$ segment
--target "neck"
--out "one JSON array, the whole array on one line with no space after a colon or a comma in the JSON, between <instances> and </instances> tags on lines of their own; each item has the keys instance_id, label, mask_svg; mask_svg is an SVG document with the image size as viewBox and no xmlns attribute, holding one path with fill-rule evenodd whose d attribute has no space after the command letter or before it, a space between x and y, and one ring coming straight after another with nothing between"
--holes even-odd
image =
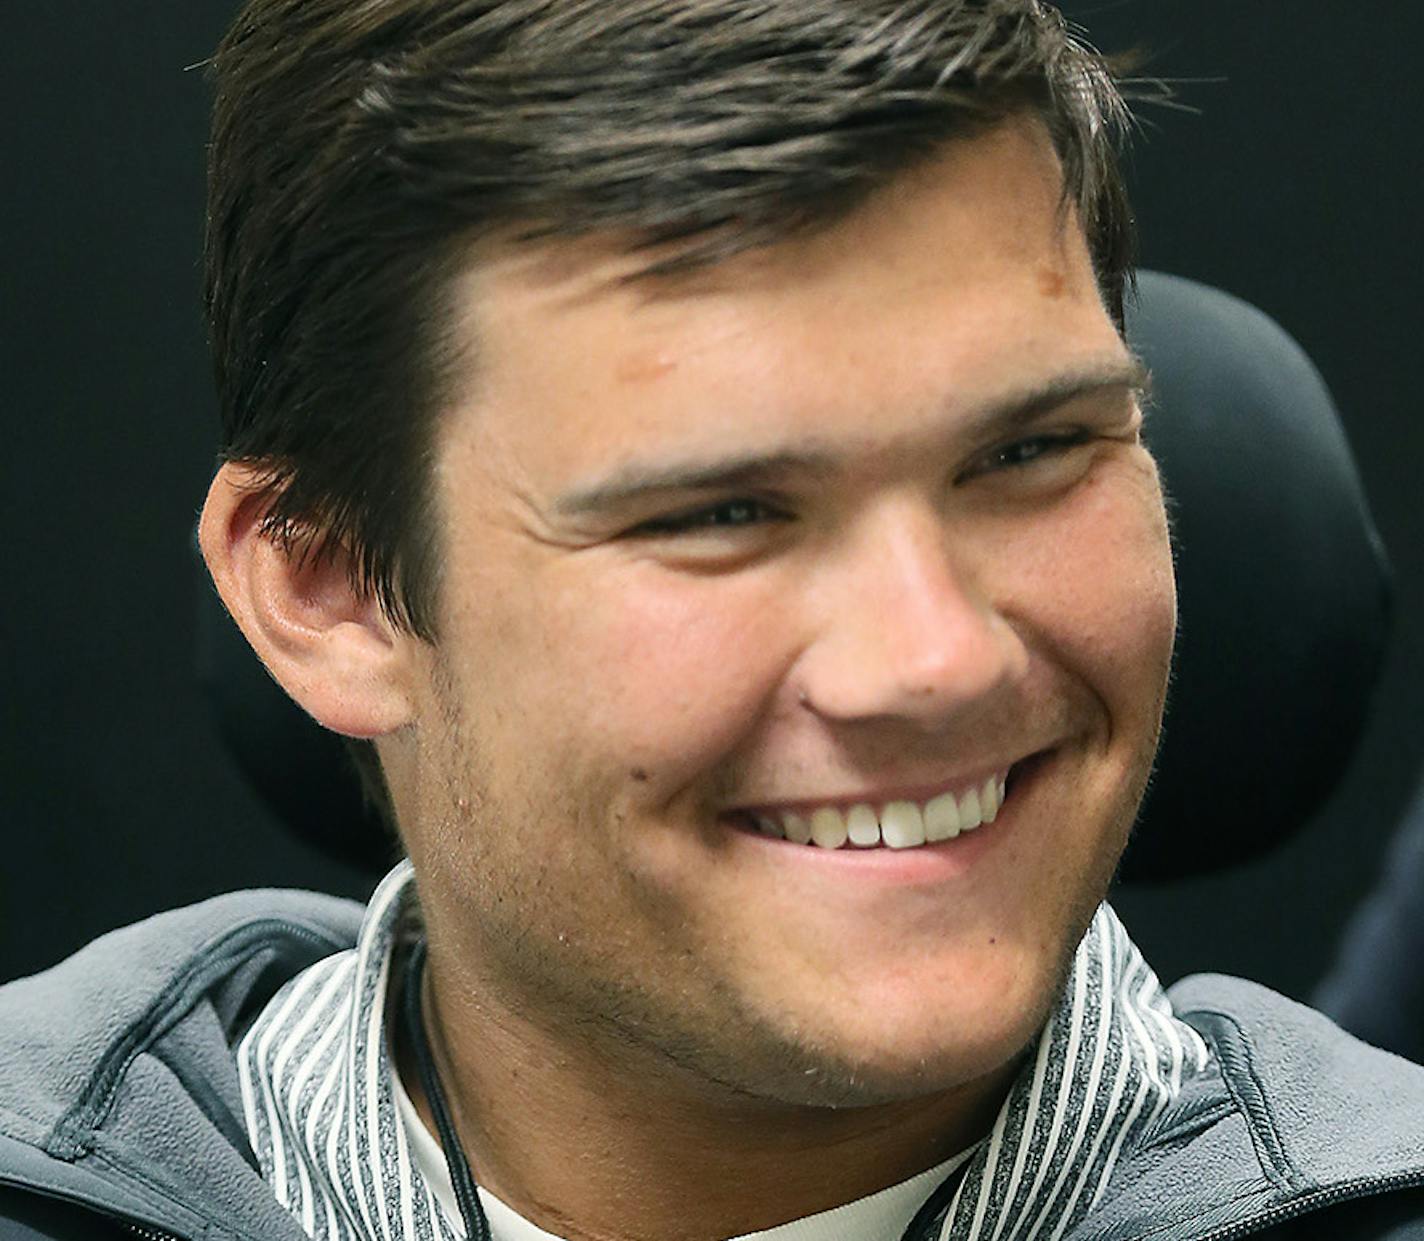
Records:
<instances>
[{"instance_id":1,"label":"neck","mask_svg":"<svg viewBox=\"0 0 1424 1241\"><path fill-rule=\"evenodd\" d=\"M983 1136L1007 1093L1016 1065L947 1091L863 1108L786 1105L699 1079L662 1061L640 1063L637 1050L602 1055L582 1029L576 1042L527 1017L528 1007L492 1005L487 992L458 987L432 961L425 980L425 1025L462 1148L478 1183L535 1224L570 1241L709 1241L754 1232L835 1207L887 1188L945 1161ZM400 1074L424 1122L434 1131L432 1114L405 1042L396 1040Z\"/></svg>"}]
</instances>

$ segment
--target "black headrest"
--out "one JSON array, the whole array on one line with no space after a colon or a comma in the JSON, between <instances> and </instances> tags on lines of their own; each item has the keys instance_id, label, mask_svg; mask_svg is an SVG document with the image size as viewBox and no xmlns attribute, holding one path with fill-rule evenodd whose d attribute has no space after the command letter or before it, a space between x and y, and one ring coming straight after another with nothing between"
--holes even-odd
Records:
<instances>
[{"instance_id":1,"label":"black headrest","mask_svg":"<svg viewBox=\"0 0 1424 1241\"><path fill-rule=\"evenodd\" d=\"M1340 422L1325 383L1299 346L1265 314L1232 296L1193 282L1155 273L1141 273L1137 303L1129 311L1128 337L1152 370L1155 393L1146 431L1173 505L1180 631L1159 767L1123 868L1126 879L1162 879L1210 871L1259 855L1300 828L1336 786L1360 737L1384 656L1392 610L1392 577Z\"/></svg>"},{"instance_id":2,"label":"black headrest","mask_svg":"<svg viewBox=\"0 0 1424 1241\"><path fill-rule=\"evenodd\" d=\"M1137 303L1129 309L1129 337L1154 374L1154 395L1147 433L1171 498L1179 584L1180 630L1167 723L1156 774L1124 866L1124 879L1163 879L1216 870L1257 855L1300 828L1336 785L1362 730L1384 652L1391 606L1390 575L1338 417L1320 376L1297 345L1269 318L1241 301L1196 283L1154 273L1141 273ZM207 584L201 592L198 667L224 736L254 787L292 831L336 857L377 872L391 861L392 841L364 802L343 744L294 707L257 662Z\"/></svg>"}]
</instances>

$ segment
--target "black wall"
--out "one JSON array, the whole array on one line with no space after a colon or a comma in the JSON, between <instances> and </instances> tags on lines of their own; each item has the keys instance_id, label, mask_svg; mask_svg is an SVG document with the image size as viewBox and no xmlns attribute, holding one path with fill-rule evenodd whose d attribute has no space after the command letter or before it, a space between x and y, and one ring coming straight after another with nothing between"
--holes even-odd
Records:
<instances>
[{"instance_id":1,"label":"black wall","mask_svg":"<svg viewBox=\"0 0 1424 1241\"><path fill-rule=\"evenodd\" d=\"M101 931L159 909L237 886L296 883L362 894L365 883L284 838L242 783L221 748L191 674L195 577L187 539L212 468L215 422L199 313L199 263L206 87L200 70L231 8L214 0L127 0L121 4L50 0L8 12L0 48L0 559L0 980L47 965ZM1418 308L1421 84L1412 59L1424 40L1424 7L1315 0L1139 0L1068 6L1106 48L1147 47L1151 73L1186 80L1178 95L1197 112L1151 108L1132 166L1146 264L1217 284L1264 307L1305 344L1335 391L1399 577L1400 623L1375 721L1341 792L1297 841L1269 860L1234 875L1118 896L1119 907L1164 977L1204 967L1247 973L1300 996L1310 991L1350 908L1372 881L1382 846L1424 763L1424 430L1412 371L1424 318Z\"/></svg>"}]
</instances>

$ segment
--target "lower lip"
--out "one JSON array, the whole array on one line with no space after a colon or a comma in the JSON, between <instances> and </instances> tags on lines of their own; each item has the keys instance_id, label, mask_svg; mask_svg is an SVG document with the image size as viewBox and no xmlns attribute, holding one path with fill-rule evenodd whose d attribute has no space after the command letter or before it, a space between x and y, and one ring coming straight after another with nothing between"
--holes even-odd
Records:
<instances>
[{"instance_id":1,"label":"lower lip","mask_svg":"<svg viewBox=\"0 0 1424 1241\"><path fill-rule=\"evenodd\" d=\"M763 833L750 823L730 814L720 820L748 843L764 847L766 855L796 865L813 867L863 880L878 879L890 882L924 882L950 878L969 871L1013 829L1021 816L1026 799L1040 779L1052 752L1043 751L1013 766L1008 776L1006 797L994 821L945 841L900 849L885 846L863 847L848 845L832 850L809 844L802 845Z\"/></svg>"}]
</instances>

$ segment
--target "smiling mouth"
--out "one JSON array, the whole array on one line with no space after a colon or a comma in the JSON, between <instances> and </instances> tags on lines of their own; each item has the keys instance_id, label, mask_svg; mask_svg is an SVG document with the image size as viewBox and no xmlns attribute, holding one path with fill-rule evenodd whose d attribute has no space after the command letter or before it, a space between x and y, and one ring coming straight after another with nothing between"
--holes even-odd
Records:
<instances>
[{"instance_id":1,"label":"smiling mouth","mask_svg":"<svg viewBox=\"0 0 1424 1241\"><path fill-rule=\"evenodd\" d=\"M964 786L940 792L924 800L860 801L848 804L811 804L734 811L726 817L737 827L796 844L829 850L886 848L900 850L946 842L993 822L1013 790L1017 775L1027 763L1020 763Z\"/></svg>"}]
</instances>

